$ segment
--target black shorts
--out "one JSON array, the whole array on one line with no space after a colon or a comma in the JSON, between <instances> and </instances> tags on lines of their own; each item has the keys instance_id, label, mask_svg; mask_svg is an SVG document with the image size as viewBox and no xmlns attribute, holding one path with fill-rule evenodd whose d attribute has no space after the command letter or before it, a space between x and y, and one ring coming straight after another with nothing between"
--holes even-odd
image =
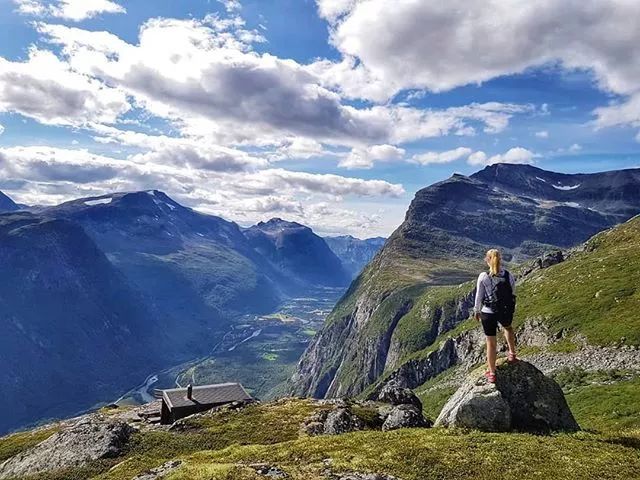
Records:
<instances>
[{"instance_id":1,"label":"black shorts","mask_svg":"<svg viewBox=\"0 0 640 480\"><path fill-rule=\"evenodd\" d=\"M511 326L513 320L512 316L507 315L507 316L494 313L487 313L481 312L481 321L485 335L488 336L496 336L498 323L504 327L508 327Z\"/></svg>"}]
</instances>

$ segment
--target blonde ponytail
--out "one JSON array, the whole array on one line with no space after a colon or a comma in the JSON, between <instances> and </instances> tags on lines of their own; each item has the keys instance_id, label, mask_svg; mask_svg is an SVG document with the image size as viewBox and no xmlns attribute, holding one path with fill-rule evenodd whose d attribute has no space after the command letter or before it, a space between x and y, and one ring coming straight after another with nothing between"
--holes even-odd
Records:
<instances>
[{"instance_id":1,"label":"blonde ponytail","mask_svg":"<svg viewBox=\"0 0 640 480\"><path fill-rule=\"evenodd\" d=\"M502 263L500 251L496 249L489 249L486 254L486 258L490 268L490 274L493 276L497 276L501 269Z\"/></svg>"}]
</instances>

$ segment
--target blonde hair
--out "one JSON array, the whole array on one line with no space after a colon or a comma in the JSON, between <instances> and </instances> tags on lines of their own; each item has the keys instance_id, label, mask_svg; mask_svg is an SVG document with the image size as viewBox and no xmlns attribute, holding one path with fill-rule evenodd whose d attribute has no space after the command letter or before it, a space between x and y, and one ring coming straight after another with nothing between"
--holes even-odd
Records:
<instances>
[{"instance_id":1,"label":"blonde hair","mask_svg":"<svg viewBox=\"0 0 640 480\"><path fill-rule=\"evenodd\" d=\"M495 249L491 249L486 252L486 258L488 262L490 269L490 274L493 276L497 276L501 268L502 264L501 254L499 250Z\"/></svg>"}]
</instances>

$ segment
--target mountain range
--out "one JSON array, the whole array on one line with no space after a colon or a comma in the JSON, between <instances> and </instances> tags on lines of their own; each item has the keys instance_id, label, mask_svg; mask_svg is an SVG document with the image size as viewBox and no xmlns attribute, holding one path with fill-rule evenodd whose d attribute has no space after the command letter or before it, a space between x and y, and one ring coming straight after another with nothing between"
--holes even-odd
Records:
<instances>
[{"instance_id":1,"label":"mountain range","mask_svg":"<svg viewBox=\"0 0 640 480\"><path fill-rule=\"evenodd\" d=\"M548 251L573 247L599 232L640 213L640 169L588 174L558 174L527 165L495 164L469 176L457 175L418 191L409 207L404 221L390 237L381 250L354 281L327 319L324 326L306 350L291 381L290 391L297 395L317 397L337 397L361 394L415 353L432 347L443 334L454 329L468 317L474 278L486 268L481 259L488 248L500 248L511 266L523 263Z\"/></svg>"},{"instance_id":2,"label":"mountain range","mask_svg":"<svg viewBox=\"0 0 640 480\"><path fill-rule=\"evenodd\" d=\"M37 207L25 212L6 196L0 196L0 207L6 211L0 217L0 266L4 278L0 290L0 326L5 334L0 342L0 359L6 367L0 374L0 399L3 405L10 405L15 414L0 419L0 432L48 417L69 415L120 395L154 370L207 354L242 313L269 313L285 299L318 286L346 286L351 278L324 240L305 226L277 219L246 229L219 217L202 214L179 204L162 192L154 190L82 198L51 207Z\"/></svg>"},{"instance_id":3,"label":"mountain range","mask_svg":"<svg viewBox=\"0 0 640 480\"><path fill-rule=\"evenodd\" d=\"M343 265L350 273L354 279L382 247L387 239L380 237L361 239L348 235L343 236L335 236L323 237L328 245L336 255L341 260Z\"/></svg>"}]
</instances>

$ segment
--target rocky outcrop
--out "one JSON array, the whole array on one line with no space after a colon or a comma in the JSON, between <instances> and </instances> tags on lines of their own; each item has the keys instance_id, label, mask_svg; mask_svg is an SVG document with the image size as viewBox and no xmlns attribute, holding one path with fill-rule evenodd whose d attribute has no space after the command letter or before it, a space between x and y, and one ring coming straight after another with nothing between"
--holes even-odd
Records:
<instances>
[{"instance_id":1,"label":"rocky outcrop","mask_svg":"<svg viewBox=\"0 0 640 480\"><path fill-rule=\"evenodd\" d=\"M351 405L344 401L337 401L334 405L334 409L323 409L317 411L304 421L301 427L301 431L305 434L310 436L323 435L337 435L374 427L368 423L366 419L362 418L352 411Z\"/></svg>"},{"instance_id":2,"label":"rocky outcrop","mask_svg":"<svg viewBox=\"0 0 640 480\"><path fill-rule=\"evenodd\" d=\"M557 383L528 362L520 361L513 364L503 364L497 370L496 384L489 384L482 373L477 373L466 381L445 405L436 421L436 426L471 428L486 431L523 431L539 433L557 431L578 431L579 427L568 406L561 388Z\"/></svg>"},{"instance_id":3,"label":"rocky outcrop","mask_svg":"<svg viewBox=\"0 0 640 480\"><path fill-rule=\"evenodd\" d=\"M402 387L394 382L388 382L383 387L377 396L377 400L381 402L393 405L411 405L422 411L422 403L420 400L410 388Z\"/></svg>"},{"instance_id":4,"label":"rocky outcrop","mask_svg":"<svg viewBox=\"0 0 640 480\"><path fill-rule=\"evenodd\" d=\"M484 357L484 335L480 329L474 329L443 341L439 347L420 358L411 359L390 373L385 380L375 388L372 396L376 396L384 389L387 384L392 383L398 386L412 389L417 387L453 366L459 365L470 366L482 361Z\"/></svg>"},{"instance_id":5,"label":"rocky outcrop","mask_svg":"<svg viewBox=\"0 0 640 480\"><path fill-rule=\"evenodd\" d=\"M324 424L324 433L328 435L338 435L350 432L364 429L365 423L356 415L347 408L338 408L328 414Z\"/></svg>"},{"instance_id":6,"label":"rocky outcrop","mask_svg":"<svg viewBox=\"0 0 640 480\"><path fill-rule=\"evenodd\" d=\"M388 431L403 428L426 428L432 426L432 422L428 421L423 415L421 409L420 409L414 405L406 404L394 406L388 414L382 426L382 431Z\"/></svg>"},{"instance_id":7,"label":"rocky outcrop","mask_svg":"<svg viewBox=\"0 0 640 480\"><path fill-rule=\"evenodd\" d=\"M133 429L125 422L111 422L104 418L96 417L85 417L75 424L53 435L36 446L5 461L0 467L0 479L40 474L42 472L80 466L94 460L117 457L128 442Z\"/></svg>"},{"instance_id":8,"label":"rocky outcrop","mask_svg":"<svg viewBox=\"0 0 640 480\"><path fill-rule=\"evenodd\" d=\"M526 276L538 270L544 269L552 266L562 262L566 259L565 254L560 250L555 250L557 251L549 252L542 256L537 258L524 267L521 272L521 276Z\"/></svg>"}]
</instances>

